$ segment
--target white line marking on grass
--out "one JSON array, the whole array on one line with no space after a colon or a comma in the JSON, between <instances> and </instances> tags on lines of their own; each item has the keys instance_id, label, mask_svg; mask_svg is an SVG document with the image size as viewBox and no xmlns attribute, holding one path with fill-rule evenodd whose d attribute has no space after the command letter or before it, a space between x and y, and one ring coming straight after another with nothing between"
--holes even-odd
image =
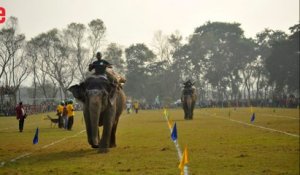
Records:
<instances>
[{"instance_id":1,"label":"white line marking on grass","mask_svg":"<svg viewBox=\"0 0 300 175\"><path fill-rule=\"evenodd\" d=\"M53 142L49 144L45 145L40 148L35 150L35 151L32 152L25 153L17 157L10 160L10 162L14 162L22 158L29 156L35 152L36 151L39 150L47 148L58 143L68 139L71 138L75 137L80 134L86 131L87 130L83 130L71 136L65 137L59 140ZM2 161L0 165L0 168L4 166L7 163L3 161Z\"/></svg>"},{"instance_id":2,"label":"white line marking on grass","mask_svg":"<svg viewBox=\"0 0 300 175\"><path fill-rule=\"evenodd\" d=\"M219 117L215 115L206 114L216 118L223 119L224 119L235 122L245 125L255 127L262 129L267 130L274 132L278 132L284 134L295 137L298 137L299 139L299 135L290 133L287 132L274 129L261 126L247 123L240 121L232 119L229 119L225 117Z\"/></svg>"},{"instance_id":3,"label":"white line marking on grass","mask_svg":"<svg viewBox=\"0 0 300 175\"><path fill-rule=\"evenodd\" d=\"M274 129L261 126L257 125L255 125L247 123L232 119L228 119L228 120L243 124L249 126L251 126L267 130L271 131L276 132L282 133L290 136L297 137L299 138L299 135L290 133L287 132ZM221 117L216 117L219 118Z\"/></svg>"},{"instance_id":4,"label":"white line marking on grass","mask_svg":"<svg viewBox=\"0 0 300 175\"><path fill-rule=\"evenodd\" d=\"M264 115L273 117L282 118L287 118L297 120L299 120L300 118L293 117L289 116L275 115L269 114L261 114Z\"/></svg>"},{"instance_id":5,"label":"white line marking on grass","mask_svg":"<svg viewBox=\"0 0 300 175\"><path fill-rule=\"evenodd\" d=\"M61 139L53 142L47 145L45 145L40 149L43 149L58 143L73 137L75 137L80 134L86 131L87 130L83 130L79 132L74 135L67 137Z\"/></svg>"},{"instance_id":6,"label":"white line marking on grass","mask_svg":"<svg viewBox=\"0 0 300 175\"><path fill-rule=\"evenodd\" d=\"M276 114L270 114L264 113L256 112L257 115L262 115L274 117L281 118L287 118L297 120L299 120L300 118L291 116L280 115ZM238 111L234 111L237 113L247 113L249 112Z\"/></svg>"},{"instance_id":7,"label":"white line marking on grass","mask_svg":"<svg viewBox=\"0 0 300 175\"><path fill-rule=\"evenodd\" d=\"M10 160L10 162L15 162L17 160L30 155L33 153L31 152L27 153L26 153L19 156L15 158Z\"/></svg>"}]
</instances>

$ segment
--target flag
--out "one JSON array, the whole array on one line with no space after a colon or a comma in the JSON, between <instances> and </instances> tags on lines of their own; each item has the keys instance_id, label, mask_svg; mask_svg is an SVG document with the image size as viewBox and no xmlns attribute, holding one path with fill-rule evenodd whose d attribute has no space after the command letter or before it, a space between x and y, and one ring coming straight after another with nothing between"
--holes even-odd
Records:
<instances>
[{"instance_id":1,"label":"flag","mask_svg":"<svg viewBox=\"0 0 300 175\"><path fill-rule=\"evenodd\" d=\"M37 144L38 142L38 137L39 129L37 127L36 130L33 140L33 144Z\"/></svg>"},{"instance_id":2,"label":"flag","mask_svg":"<svg viewBox=\"0 0 300 175\"><path fill-rule=\"evenodd\" d=\"M177 133L176 122L175 122L171 135L171 137L173 141L177 140Z\"/></svg>"},{"instance_id":3,"label":"flag","mask_svg":"<svg viewBox=\"0 0 300 175\"><path fill-rule=\"evenodd\" d=\"M250 111L251 109L251 113L253 113L253 107L251 105Z\"/></svg>"},{"instance_id":4,"label":"flag","mask_svg":"<svg viewBox=\"0 0 300 175\"><path fill-rule=\"evenodd\" d=\"M184 165L188 163L188 156L187 147L186 145L183 153L182 158L179 165L178 164L178 168L181 170L181 174L183 174L184 166Z\"/></svg>"},{"instance_id":5,"label":"flag","mask_svg":"<svg viewBox=\"0 0 300 175\"><path fill-rule=\"evenodd\" d=\"M250 121L252 122L250 123L253 123L255 119L255 113L253 113Z\"/></svg>"},{"instance_id":6,"label":"flag","mask_svg":"<svg viewBox=\"0 0 300 175\"><path fill-rule=\"evenodd\" d=\"M168 117L168 113L166 108L164 108L164 116L167 117Z\"/></svg>"}]
</instances>

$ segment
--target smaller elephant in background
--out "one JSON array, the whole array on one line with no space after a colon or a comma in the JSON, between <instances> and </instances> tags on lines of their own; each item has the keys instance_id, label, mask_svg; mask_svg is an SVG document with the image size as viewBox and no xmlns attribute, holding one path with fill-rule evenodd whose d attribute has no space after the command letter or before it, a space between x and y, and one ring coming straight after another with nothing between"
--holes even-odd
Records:
<instances>
[{"instance_id":1,"label":"smaller elephant in background","mask_svg":"<svg viewBox=\"0 0 300 175\"><path fill-rule=\"evenodd\" d=\"M193 118L193 112L195 104L197 98L196 94L196 90L193 83L189 80L188 81L184 83L184 87L182 91L181 99L182 105L184 112L184 119L187 120L192 120Z\"/></svg>"}]
</instances>

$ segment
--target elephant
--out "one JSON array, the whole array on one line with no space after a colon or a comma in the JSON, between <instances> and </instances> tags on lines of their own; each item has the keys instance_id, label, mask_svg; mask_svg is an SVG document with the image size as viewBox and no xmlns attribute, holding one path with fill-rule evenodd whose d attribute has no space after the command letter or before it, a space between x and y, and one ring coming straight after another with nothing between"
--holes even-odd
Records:
<instances>
[{"instance_id":1,"label":"elephant","mask_svg":"<svg viewBox=\"0 0 300 175\"><path fill-rule=\"evenodd\" d=\"M68 90L73 94L73 96L83 104L83 114L84 116L88 141L92 148L98 148L98 153L105 153L109 152L109 148L116 147L116 132L119 119L120 116L125 107L126 97L124 91L120 88L110 82L110 81L103 77L89 77L83 82L79 84L71 86ZM103 126L103 130L102 135L100 140L99 130L98 126Z\"/></svg>"},{"instance_id":2,"label":"elephant","mask_svg":"<svg viewBox=\"0 0 300 175\"><path fill-rule=\"evenodd\" d=\"M194 87L192 87L193 83L191 86L185 86L182 92L181 99L182 105L184 112L184 119L187 120L192 120L193 118L193 112L195 104L197 98L196 94L195 90L196 91Z\"/></svg>"}]
</instances>

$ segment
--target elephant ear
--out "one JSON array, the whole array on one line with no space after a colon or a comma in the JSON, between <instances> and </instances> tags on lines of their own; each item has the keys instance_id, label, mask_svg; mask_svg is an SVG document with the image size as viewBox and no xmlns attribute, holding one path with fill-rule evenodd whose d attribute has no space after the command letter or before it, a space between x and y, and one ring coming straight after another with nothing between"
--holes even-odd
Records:
<instances>
[{"instance_id":1,"label":"elephant ear","mask_svg":"<svg viewBox=\"0 0 300 175\"><path fill-rule=\"evenodd\" d=\"M85 98L84 93L85 86L84 83L80 83L78 86L78 84L74 85L67 89L73 94L73 95L75 98L82 102L85 102Z\"/></svg>"}]
</instances>

